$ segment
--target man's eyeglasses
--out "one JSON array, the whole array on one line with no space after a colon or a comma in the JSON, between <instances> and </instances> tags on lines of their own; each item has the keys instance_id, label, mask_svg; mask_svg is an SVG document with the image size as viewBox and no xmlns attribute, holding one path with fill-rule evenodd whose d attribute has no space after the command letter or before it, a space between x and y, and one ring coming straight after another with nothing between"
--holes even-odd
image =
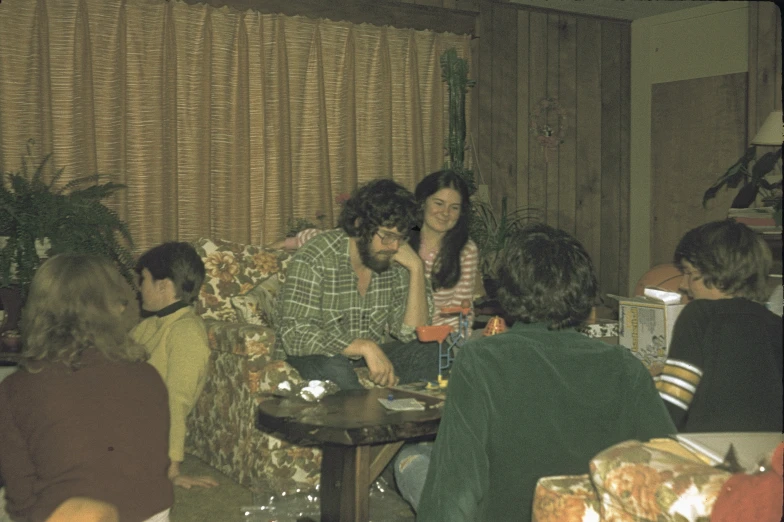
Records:
<instances>
[{"instance_id":1,"label":"man's eyeglasses","mask_svg":"<svg viewBox=\"0 0 784 522\"><path fill-rule=\"evenodd\" d=\"M384 231L379 230L375 233L380 238L383 245L389 245L396 242L403 242L407 240L407 235L402 235Z\"/></svg>"}]
</instances>

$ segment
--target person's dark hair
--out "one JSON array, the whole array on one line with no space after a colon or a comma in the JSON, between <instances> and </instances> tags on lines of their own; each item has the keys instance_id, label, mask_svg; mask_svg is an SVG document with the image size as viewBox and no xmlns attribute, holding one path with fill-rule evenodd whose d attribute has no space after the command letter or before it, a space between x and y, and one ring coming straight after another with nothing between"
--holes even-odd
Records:
<instances>
[{"instance_id":1,"label":"person's dark hair","mask_svg":"<svg viewBox=\"0 0 784 522\"><path fill-rule=\"evenodd\" d=\"M143 254L136 264L135 270L139 275L146 268L155 280L170 279L174 284L177 299L189 304L193 303L198 297L205 275L205 265L192 245L184 242L167 242L152 248Z\"/></svg>"},{"instance_id":2,"label":"person's dark hair","mask_svg":"<svg viewBox=\"0 0 784 522\"><path fill-rule=\"evenodd\" d=\"M96 349L109 359L120 361L140 361L148 359L144 347L134 342L128 334L134 323L131 315L125 314L124 310L135 302L133 290L109 259L93 255L67 253L56 255L44 262L35 273L22 314L20 326L22 334L22 366L35 372L35 361L61 362L74 370L80 366L82 352L89 349Z\"/></svg>"},{"instance_id":3,"label":"person's dark hair","mask_svg":"<svg viewBox=\"0 0 784 522\"><path fill-rule=\"evenodd\" d=\"M533 224L524 227L508 238L506 249L501 254L499 273L500 287L498 293L500 302L508 316L526 323L539 322L547 323L549 329L557 329L577 325L588 318L594 304L598 286L592 262L587 252L577 240L567 233L544 224Z\"/></svg>"},{"instance_id":4,"label":"person's dark hair","mask_svg":"<svg viewBox=\"0 0 784 522\"><path fill-rule=\"evenodd\" d=\"M350 237L370 239L377 231L379 227L396 228L402 234L408 235L420 222L420 213L412 193L394 181L387 179L383 179L370 182L358 188L344 205L338 220L338 226L344 230Z\"/></svg>"},{"instance_id":5,"label":"person's dark hair","mask_svg":"<svg viewBox=\"0 0 784 522\"><path fill-rule=\"evenodd\" d=\"M732 220L728 219L706 223L687 232L680 241L674 252L674 263L683 271L682 261L687 261L701 273L703 282L707 288L716 288L729 296L746 298L759 302L765 302L769 296L769 288L767 279L772 263L772 254L764 239L746 225Z\"/></svg>"},{"instance_id":6,"label":"person's dark hair","mask_svg":"<svg viewBox=\"0 0 784 522\"><path fill-rule=\"evenodd\" d=\"M434 261L434 268L431 278L433 289L446 288L452 288L458 283L461 274L460 265L460 254L469 237L470 204L468 187L464 179L452 170L442 170L430 174L421 180L415 190L415 197L421 208L423 208L428 197L442 189L449 188L458 192L461 197L461 206L460 215L454 227L445 234L442 240L440 249ZM421 240L420 229L415 229L411 235L410 242L413 249L418 252Z\"/></svg>"}]
</instances>

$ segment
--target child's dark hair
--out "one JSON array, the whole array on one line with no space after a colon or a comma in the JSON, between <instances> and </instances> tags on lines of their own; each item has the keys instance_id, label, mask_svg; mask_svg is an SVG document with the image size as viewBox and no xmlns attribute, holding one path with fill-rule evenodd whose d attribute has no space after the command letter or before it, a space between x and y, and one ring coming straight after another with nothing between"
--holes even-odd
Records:
<instances>
[{"instance_id":1,"label":"child's dark hair","mask_svg":"<svg viewBox=\"0 0 784 522\"><path fill-rule=\"evenodd\" d=\"M682 261L687 261L700 271L706 288L717 288L725 294L735 297L743 297L759 302L765 302L771 292L766 280L772 264L772 255L770 249L761 236L744 224L728 219L706 223L687 232L680 241L674 253L674 261L682 270Z\"/></svg>"},{"instance_id":2,"label":"child's dark hair","mask_svg":"<svg viewBox=\"0 0 784 522\"><path fill-rule=\"evenodd\" d=\"M504 309L509 315L526 323L539 322L547 324L549 329L558 329L578 325L590 315L598 289L598 285L590 256L576 239L564 231L542 224L534 224L525 227L508 238L506 250L501 254L499 299Z\"/></svg>"},{"instance_id":3,"label":"child's dark hair","mask_svg":"<svg viewBox=\"0 0 784 522\"><path fill-rule=\"evenodd\" d=\"M205 275L205 267L203 262L192 245L184 242L167 242L152 248L143 254L136 264L135 270L139 275L146 268L155 280L170 279L174 284L177 298L188 304L193 303L198 297Z\"/></svg>"}]
</instances>

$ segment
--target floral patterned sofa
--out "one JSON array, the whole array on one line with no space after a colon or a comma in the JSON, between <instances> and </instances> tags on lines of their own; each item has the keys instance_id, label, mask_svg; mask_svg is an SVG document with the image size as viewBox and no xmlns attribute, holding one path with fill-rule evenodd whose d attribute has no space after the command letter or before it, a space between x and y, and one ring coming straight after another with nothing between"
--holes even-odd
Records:
<instances>
[{"instance_id":1,"label":"floral patterned sofa","mask_svg":"<svg viewBox=\"0 0 784 522\"><path fill-rule=\"evenodd\" d=\"M256 408L281 381L301 382L301 377L292 367L283 361L271 359L275 335L271 312L279 286L285 279L285 270L291 255L285 251L218 240L200 239L193 244L205 263L207 274L195 309L205 321L211 350L207 380L203 391L188 419L186 450L243 485L254 486L261 478L272 491L283 492L315 486L319 480L321 453L318 448L295 446L256 428ZM358 371L361 383L372 387L365 372Z\"/></svg>"},{"instance_id":2,"label":"floral patterned sofa","mask_svg":"<svg viewBox=\"0 0 784 522\"><path fill-rule=\"evenodd\" d=\"M655 441L644 443L632 440L615 445L599 453L590 463L590 474L574 476L557 476L540 478L535 491L532 521L539 522L707 522L725 483L732 477L731 473L711 467L672 441Z\"/></svg>"}]
</instances>

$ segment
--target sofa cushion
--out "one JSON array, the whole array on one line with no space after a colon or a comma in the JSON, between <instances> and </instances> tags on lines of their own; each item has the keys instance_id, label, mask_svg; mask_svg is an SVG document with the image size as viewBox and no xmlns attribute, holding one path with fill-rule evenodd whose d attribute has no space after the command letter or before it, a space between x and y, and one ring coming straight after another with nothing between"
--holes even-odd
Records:
<instances>
[{"instance_id":1,"label":"sofa cushion","mask_svg":"<svg viewBox=\"0 0 784 522\"><path fill-rule=\"evenodd\" d=\"M285 270L291 255L284 250L268 249L260 246L248 245L228 241L200 238L194 245L197 252L205 263L206 275L196 307L197 312L204 318L210 318L237 323L238 318L237 313L231 303L232 297L244 294L273 276L281 282L285 281Z\"/></svg>"},{"instance_id":2,"label":"sofa cushion","mask_svg":"<svg viewBox=\"0 0 784 522\"><path fill-rule=\"evenodd\" d=\"M600 522L600 508L598 498L589 476L589 474L570 476L553 476L540 478L536 486L532 512L532 522Z\"/></svg>"},{"instance_id":3,"label":"sofa cushion","mask_svg":"<svg viewBox=\"0 0 784 522\"><path fill-rule=\"evenodd\" d=\"M632 440L615 445L597 454L590 464L592 482L599 494L602 506L602 516L604 520L630 520L660 522L707 522L721 488L730 476L728 472L717 469L698 461L682 457Z\"/></svg>"}]
</instances>

